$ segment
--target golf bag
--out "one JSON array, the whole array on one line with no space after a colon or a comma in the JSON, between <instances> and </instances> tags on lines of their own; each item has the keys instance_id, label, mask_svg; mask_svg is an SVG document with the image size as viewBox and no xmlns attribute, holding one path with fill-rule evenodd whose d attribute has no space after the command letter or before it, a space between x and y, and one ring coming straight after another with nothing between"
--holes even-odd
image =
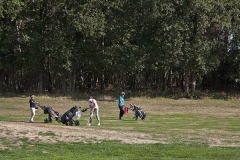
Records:
<instances>
[{"instance_id":1,"label":"golf bag","mask_svg":"<svg viewBox=\"0 0 240 160\"><path fill-rule=\"evenodd\" d=\"M146 117L146 113L142 110L140 110L142 109L134 104L130 104L130 110L131 108L133 112L134 110L134 120L137 120L139 116L142 120L145 120Z\"/></svg>"},{"instance_id":2,"label":"golf bag","mask_svg":"<svg viewBox=\"0 0 240 160\"><path fill-rule=\"evenodd\" d=\"M61 120L61 121L63 124L73 126L75 124L76 126L80 125L79 121L77 119L76 121L72 119L75 115L78 110L78 108L79 107L75 106L73 107L62 115Z\"/></svg>"},{"instance_id":3,"label":"golf bag","mask_svg":"<svg viewBox=\"0 0 240 160\"><path fill-rule=\"evenodd\" d=\"M49 106L40 106L41 110L42 108L44 112L44 114L48 114L48 118L44 119L44 122L47 123L51 123L52 121L52 117L54 117L56 121L58 121L59 123L60 119L60 114L51 107Z\"/></svg>"},{"instance_id":4,"label":"golf bag","mask_svg":"<svg viewBox=\"0 0 240 160\"><path fill-rule=\"evenodd\" d=\"M79 120L73 120L73 118L76 114L77 116L77 113L79 113L83 112L87 111L88 108L87 108L80 110L80 112L79 111L77 106L75 106L73 107L63 114L61 118L61 122L66 125L72 126L74 125L79 126L80 124ZM78 114L79 115L78 119L79 117L80 119L80 115ZM80 106L79 108L81 108Z\"/></svg>"}]
</instances>

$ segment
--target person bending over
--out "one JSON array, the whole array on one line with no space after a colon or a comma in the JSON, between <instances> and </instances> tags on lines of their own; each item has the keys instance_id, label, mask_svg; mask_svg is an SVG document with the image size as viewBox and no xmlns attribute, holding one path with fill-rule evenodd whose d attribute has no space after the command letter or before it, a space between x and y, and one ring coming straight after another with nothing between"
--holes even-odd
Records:
<instances>
[{"instance_id":1,"label":"person bending over","mask_svg":"<svg viewBox=\"0 0 240 160\"><path fill-rule=\"evenodd\" d=\"M98 120L98 124L100 127L100 122L99 111L99 107L97 102L94 98L93 100L93 96L90 96L88 102L88 103L90 110L90 115L89 120L87 125L90 126L91 126L93 115L95 112L96 118Z\"/></svg>"}]
</instances>

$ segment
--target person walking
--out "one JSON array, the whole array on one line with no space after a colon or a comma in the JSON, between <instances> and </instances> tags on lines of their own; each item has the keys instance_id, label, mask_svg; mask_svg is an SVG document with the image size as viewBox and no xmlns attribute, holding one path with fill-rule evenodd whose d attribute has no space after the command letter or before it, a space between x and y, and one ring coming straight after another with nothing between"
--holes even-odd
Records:
<instances>
[{"instance_id":1,"label":"person walking","mask_svg":"<svg viewBox=\"0 0 240 160\"><path fill-rule=\"evenodd\" d=\"M120 110L119 115L119 120L123 120L124 108L124 100L125 92L122 92L118 99L118 102L119 112Z\"/></svg>"},{"instance_id":2,"label":"person walking","mask_svg":"<svg viewBox=\"0 0 240 160\"><path fill-rule=\"evenodd\" d=\"M99 111L99 107L97 102L94 98L93 100L93 96L90 96L88 102L88 103L90 110L90 115L87 126L91 126L93 115L95 112L96 118L98 121L98 126L100 126L100 122Z\"/></svg>"},{"instance_id":3,"label":"person walking","mask_svg":"<svg viewBox=\"0 0 240 160\"><path fill-rule=\"evenodd\" d=\"M36 110L36 104L37 106L38 102L36 102L34 98L36 97L34 95L30 95L30 101L29 99L30 106L31 116L29 122L30 123L34 123L35 112Z\"/></svg>"}]
</instances>

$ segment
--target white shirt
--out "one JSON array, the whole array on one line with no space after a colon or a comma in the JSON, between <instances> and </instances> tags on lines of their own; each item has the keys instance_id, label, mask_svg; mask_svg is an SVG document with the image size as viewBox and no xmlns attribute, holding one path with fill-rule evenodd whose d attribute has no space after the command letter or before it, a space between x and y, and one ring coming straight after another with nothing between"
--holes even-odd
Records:
<instances>
[{"instance_id":1,"label":"white shirt","mask_svg":"<svg viewBox=\"0 0 240 160\"><path fill-rule=\"evenodd\" d=\"M89 99L88 103L90 108L92 109L93 107L94 109L94 105L96 109L98 109L98 105L95 99Z\"/></svg>"}]
</instances>

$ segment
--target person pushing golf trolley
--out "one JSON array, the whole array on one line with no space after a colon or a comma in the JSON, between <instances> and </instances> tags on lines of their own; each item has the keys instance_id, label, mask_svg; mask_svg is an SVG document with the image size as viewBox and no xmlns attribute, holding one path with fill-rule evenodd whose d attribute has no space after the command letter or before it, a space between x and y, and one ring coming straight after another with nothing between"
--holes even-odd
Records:
<instances>
[{"instance_id":1,"label":"person pushing golf trolley","mask_svg":"<svg viewBox=\"0 0 240 160\"><path fill-rule=\"evenodd\" d=\"M88 102L88 103L90 110L90 114L87 126L91 126L93 115L95 112L96 118L98 121L98 126L100 126L100 122L99 111L99 107L97 102L94 98L93 100L93 96L90 96Z\"/></svg>"}]
</instances>

